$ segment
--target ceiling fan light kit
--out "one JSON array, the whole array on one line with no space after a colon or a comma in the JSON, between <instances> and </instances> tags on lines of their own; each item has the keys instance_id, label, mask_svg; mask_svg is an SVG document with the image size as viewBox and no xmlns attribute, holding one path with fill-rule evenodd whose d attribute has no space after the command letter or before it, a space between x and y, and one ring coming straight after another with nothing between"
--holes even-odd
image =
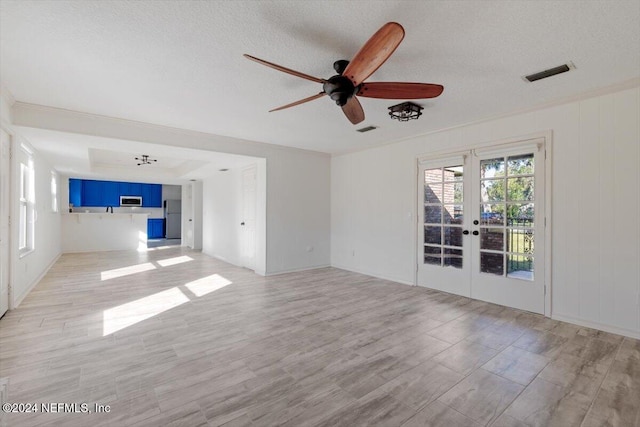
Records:
<instances>
[{"instance_id":1,"label":"ceiling fan light kit","mask_svg":"<svg viewBox=\"0 0 640 427\"><path fill-rule=\"evenodd\" d=\"M425 83L391 82L378 82L364 83L391 55L397 48L404 37L404 29L399 23L389 22L381 27L363 46L350 61L344 60L335 61L333 67L338 74L326 79L321 79L245 54L246 58L282 72L315 82L323 84L323 91L317 94L271 110L270 112L277 111L299 105L327 95L340 107L347 118L353 124L357 124L363 121L365 117L363 109L356 95L363 97L386 99L419 99L434 98L440 95L444 89L442 85ZM422 113L418 109L418 116Z\"/></svg>"},{"instance_id":2,"label":"ceiling fan light kit","mask_svg":"<svg viewBox=\"0 0 640 427\"><path fill-rule=\"evenodd\" d=\"M419 105L415 104L411 102L406 102L389 107L388 108L390 117L399 121L400 122L406 122L410 120L416 120L422 115L421 110L424 108Z\"/></svg>"}]
</instances>

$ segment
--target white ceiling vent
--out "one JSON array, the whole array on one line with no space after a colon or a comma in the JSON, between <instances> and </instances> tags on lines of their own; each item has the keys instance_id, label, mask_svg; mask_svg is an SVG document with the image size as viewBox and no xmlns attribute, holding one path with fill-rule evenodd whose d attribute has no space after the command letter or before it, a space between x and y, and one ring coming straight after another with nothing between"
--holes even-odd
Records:
<instances>
[{"instance_id":1,"label":"white ceiling vent","mask_svg":"<svg viewBox=\"0 0 640 427\"><path fill-rule=\"evenodd\" d=\"M565 64L552 68L542 71L534 73L529 75L523 76L524 81L532 82L570 71L570 70L575 69L575 65L570 61Z\"/></svg>"}]
</instances>

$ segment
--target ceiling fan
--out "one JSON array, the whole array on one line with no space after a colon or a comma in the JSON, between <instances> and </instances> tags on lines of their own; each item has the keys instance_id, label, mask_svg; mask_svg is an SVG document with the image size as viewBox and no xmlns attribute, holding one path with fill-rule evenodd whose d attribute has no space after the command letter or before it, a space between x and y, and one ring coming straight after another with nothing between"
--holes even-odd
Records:
<instances>
[{"instance_id":1,"label":"ceiling fan","mask_svg":"<svg viewBox=\"0 0 640 427\"><path fill-rule=\"evenodd\" d=\"M270 112L281 110L302 104L322 97L326 94L339 105L351 123L356 124L364 121L364 111L356 95L364 97L388 99L421 99L438 97L443 91L443 86L437 84L398 82L377 82L365 83L364 81L376 71L392 54L404 38L404 29L399 23L389 22L381 27L364 45L356 54L350 62L346 60L338 60L333 65L334 69L338 74L327 79L318 78L245 54L244 57L264 65L295 76L322 84L324 89L317 94L271 110Z\"/></svg>"}]
</instances>

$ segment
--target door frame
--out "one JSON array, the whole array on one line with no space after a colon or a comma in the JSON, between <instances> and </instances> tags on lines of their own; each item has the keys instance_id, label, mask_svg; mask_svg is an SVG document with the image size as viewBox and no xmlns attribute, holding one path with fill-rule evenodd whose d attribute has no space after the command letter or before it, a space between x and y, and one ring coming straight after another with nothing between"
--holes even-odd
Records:
<instances>
[{"instance_id":1,"label":"door frame","mask_svg":"<svg viewBox=\"0 0 640 427\"><path fill-rule=\"evenodd\" d=\"M8 200L8 204L7 208L9 217L9 221L8 234L4 237L7 241L8 252L6 257L7 261L7 291L8 305L7 312L15 309L16 305L13 298L14 264L14 260L18 257L17 248L12 247L15 239L13 230L15 226L13 220L14 214L13 210L14 206L14 201L17 196L17 191L14 187L15 180L13 175L15 168L13 155L15 135L8 123L3 120L0 124L0 129L7 134L9 146L9 157L8 184L6 188L8 192L6 196ZM0 316L1 317L7 313L2 313Z\"/></svg>"},{"instance_id":2,"label":"door frame","mask_svg":"<svg viewBox=\"0 0 640 427\"><path fill-rule=\"evenodd\" d=\"M544 205L544 232L545 236L544 253L544 278L545 300L544 315L551 318L552 308L552 243L551 239L552 233L552 169L553 135L552 129L539 132L496 140L491 140L449 149L438 150L415 157L414 162L413 197L413 215L415 215L414 227L413 258L415 262L413 285L418 287L418 270L421 254L418 236L420 228L418 210L419 205L418 198L418 183L421 163L428 160L455 156L464 154L476 150L494 148L498 151L503 145L506 149L511 145L538 139L544 139L544 162L545 166Z\"/></svg>"},{"instance_id":3,"label":"door frame","mask_svg":"<svg viewBox=\"0 0 640 427\"><path fill-rule=\"evenodd\" d=\"M253 242L253 256L249 257L245 256L247 248L246 246L247 236L247 227L243 227L241 230L241 243L240 247L241 255L241 262L242 266L255 272L257 263L257 232L258 192L258 164L252 164L241 168L240 177L241 198L240 209L241 226L247 221L244 217L246 197L244 176L246 172L253 172L254 178L253 224L252 223L253 233L253 238L251 239Z\"/></svg>"}]
</instances>

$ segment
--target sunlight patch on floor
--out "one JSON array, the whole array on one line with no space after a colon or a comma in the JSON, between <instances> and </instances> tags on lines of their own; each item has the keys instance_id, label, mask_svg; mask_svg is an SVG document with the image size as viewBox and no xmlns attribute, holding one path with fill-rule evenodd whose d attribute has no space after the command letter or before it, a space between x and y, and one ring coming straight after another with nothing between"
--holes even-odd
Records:
<instances>
[{"instance_id":1,"label":"sunlight patch on floor","mask_svg":"<svg viewBox=\"0 0 640 427\"><path fill-rule=\"evenodd\" d=\"M182 256L174 257L156 261L160 266L165 267L166 267L186 262L191 261L194 259L188 256L184 255Z\"/></svg>"},{"instance_id":2,"label":"sunlight patch on floor","mask_svg":"<svg viewBox=\"0 0 640 427\"><path fill-rule=\"evenodd\" d=\"M138 233L138 246L137 251L140 252L146 252L147 248L147 234L141 231L139 232Z\"/></svg>"},{"instance_id":3,"label":"sunlight patch on floor","mask_svg":"<svg viewBox=\"0 0 640 427\"><path fill-rule=\"evenodd\" d=\"M222 276L214 274L209 276L205 277L186 283L185 285L192 293L198 297L202 296L222 288L228 285L232 284L232 282Z\"/></svg>"},{"instance_id":4,"label":"sunlight patch on floor","mask_svg":"<svg viewBox=\"0 0 640 427\"><path fill-rule=\"evenodd\" d=\"M156 267L151 263L145 263L110 270L102 271L101 274L101 280L103 281L116 278L138 273L155 269Z\"/></svg>"},{"instance_id":5,"label":"sunlight patch on floor","mask_svg":"<svg viewBox=\"0 0 640 427\"><path fill-rule=\"evenodd\" d=\"M190 301L188 297L181 291L177 287L173 287L164 291L130 302L114 307L103 312L103 336L106 336L150 318L185 303Z\"/></svg>"}]
</instances>

